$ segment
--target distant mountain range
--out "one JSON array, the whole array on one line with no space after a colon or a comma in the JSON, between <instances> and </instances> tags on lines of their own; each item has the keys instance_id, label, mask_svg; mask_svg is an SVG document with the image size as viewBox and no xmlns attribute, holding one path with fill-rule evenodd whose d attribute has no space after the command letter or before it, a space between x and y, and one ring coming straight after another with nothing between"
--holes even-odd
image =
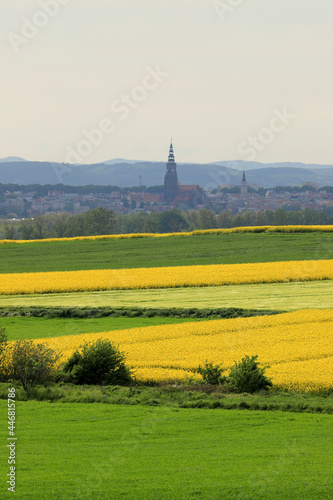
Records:
<instances>
[{"instance_id":1,"label":"distant mountain range","mask_svg":"<svg viewBox=\"0 0 333 500\"><path fill-rule=\"evenodd\" d=\"M247 171L248 170L253 170L265 168L300 168L313 170L318 169L332 168L332 165L312 164L306 164L299 162L284 162L263 164L263 163L249 161L239 160L234 161L227 161L215 162L212 164L216 165L239 169Z\"/></svg>"},{"instance_id":2,"label":"distant mountain range","mask_svg":"<svg viewBox=\"0 0 333 500\"><path fill-rule=\"evenodd\" d=\"M163 185L166 166L165 162L149 162L121 159L109 160L103 163L87 165L83 164L68 164L49 162L34 162L15 157L0 159L0 184L41 184L94 185L112 185L122 187L128 187L139 185L141 176L141 183L146 186ZM264 164L256 162L240 161L225 161L203 164L178 163L177 169L179 181L184 184L197 184L204 188L211 188L227 184L239 185L242 179L242 172L246 170L246 177L249 184L254 184L264 187L273 187L279 185L298 185L305 182L314 182L320 186L333 185L333 165L326 165L295 163L282 163Z\"/></svg>"}]
</instances>

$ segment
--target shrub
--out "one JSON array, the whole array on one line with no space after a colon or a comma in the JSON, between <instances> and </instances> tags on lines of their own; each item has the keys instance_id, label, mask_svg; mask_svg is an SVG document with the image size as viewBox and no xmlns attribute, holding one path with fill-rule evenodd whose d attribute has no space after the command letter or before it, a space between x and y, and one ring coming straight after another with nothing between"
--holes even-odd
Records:
<instances>
[{"instance_id":1,"label":"shrub","mask_svg":"<svg viewBox=\"0 0 333 500\"><path fill-rule=\"evenodd\" d=\"M51 349L41 344L36 344L32 341L20 340L9 346L8 345L6 360L6 378L15 381L21 382L25 392L40 384L44 384L53 380L56 372L56 366L59 356Z\"/></svg>"},{"instance_id":2,"label":"shrub","mask_svg":"<svg viewBox=\"0 0 333 500\"><path fill-rule=\"evenodd\" d=\"M235 365L232 367L227 379L227 382L230 389L235 392L247 392L252 393L262 389L267 389L272 386L271 380L266 377L264 373L266 367L260 368L257 360L258 355L250 357L246 355L239 363L235 362Z\"/></svg>"},{"instance_id":3,"label":"shrub","mask_svg":"<svg viewBox=\"0 0 333 500\"><path fill-rule=\"evenodd\" d=\"M204 382L205 382L212 385L219 385L223 384L226 380L226 376L222 376L223 370L220 365L217 365L213 366L213 364L206 361L204 367L199 366L197 370L197 371L202 377Z\"/></svg>"},{"instance_id":4,"label":"shrub","mask_svg":"<svg viewBox=\"0 0 333 500\"><path fill-rule=\"evenodd\" d=\"M0 328L0 357L6 348L7 344L7 335L5 329Z\"/></svg>"},{"instance_id":5,"label":"shrub","mask_svg":"<svg viewBox=\"0 0 333 500\"><path fill-rule=\"evenodd\" d=\"M131 370L125 364L124 354L120 353L117 347L113 346L109 340L98 339L95 343L90 344L86 343L81 347L81 351L76 350L65 364L63 368L64 372L69 374L64 380L77 384L110 385L128 385L132 380Z\"/></svg>"},{"instance_id":6,"label":"shrub","mask_svg":"<svg viewBox=\"0 0 333 500\"><path fill-rule=\"evenodd\" d=\"M8 361L9 355L9 350L7 340L7 335L5 329L1 328L0 328L0 382L6 382L9 378L9 365Z\"/></svg>"},{"instance_id":7,"label":"shrub","mask_svg":"<svg viewBox=\"0 0 333 500\"><path fill-rule=\"evenodd\" d=\"M6 380L5 372L6 374L5 365L5 354L7 346L7 335L5 331L5 329L0 328L0 381Z\"/></svg>"}]
</instances>

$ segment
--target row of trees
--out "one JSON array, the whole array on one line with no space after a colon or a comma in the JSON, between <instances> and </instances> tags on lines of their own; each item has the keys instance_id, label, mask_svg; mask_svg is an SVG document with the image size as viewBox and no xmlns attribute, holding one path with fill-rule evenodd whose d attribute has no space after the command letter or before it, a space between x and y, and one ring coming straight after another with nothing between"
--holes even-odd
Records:
<instances>
[{"instance_id":1,"label":"row of trees","mask_svg":"<svg viewBox=\"0 0 333 500\"><path fill-rule=\"evenodd\" d=\"M333 224L333 217L322 212L307 208L301 211L288 211L283 209L252 212L248 211L235 215L229 212L222 212L218 214L208 209L183 211L173 210L162 212L118 214L100 207L82 214L74 215L66 213L60 214L48 214L25 220L15 224L7 222L3 225L0 237L4 239L31 239L54 238L109 234L148 233L161 233L185 231L200 229L228 228L235 227L271 225L320 225Z\"/></svg>"},{"instance_id":2,"label":"row of trees","mask_svg":"<svg viewBox=\"0 0 333 500\"><path fill-rule=\"evenodd\" d=\"M97 194L101 193L108 194L115 192L119 192L125 195L129 192L139 192L164 193L164 185L146 186L145 185L128 187L122 187L111 185L86 185L80 186L66 185L61 183L55 184L28 184L0 183L0 197L5 195L8 191L12 193L16 192L29 193L33 192L35 197L39 197L46 196L49 191L60 191L66 193L77 193L78 195ZM333 186L324 186L318 189L310 184L305 184L301 186L277 186L273 188L276 193L299 193L308 191L319 192L323 191L333 193ZM223 193L240 193L240 185L236 185L212 190L212 193L222 192ZM255 189L249 186L247 191L259 193L263 197L270 188L259 187L259 189Z\"/></svg>"}]
</instances>

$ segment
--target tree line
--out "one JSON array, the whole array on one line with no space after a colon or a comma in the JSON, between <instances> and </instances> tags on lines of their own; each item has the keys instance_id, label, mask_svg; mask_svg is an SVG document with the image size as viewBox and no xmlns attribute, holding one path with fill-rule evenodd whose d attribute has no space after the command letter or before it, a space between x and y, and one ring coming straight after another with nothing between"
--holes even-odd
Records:
<instances>
[{"instance_id":1,"label":"tree line","mask_svg":"<svg viewBox=\"0 0 333 500\"><path fill-rule=\"evenodd\" d=\"M101 235L109 234L150 233L162 233L188 231L203 229L225 228L270 225L276 226L285 225L333 225L333 216L308 208L298 211L288 211L283 209L252 212L248 211L238 214L233 214L229 212L221 212L217 214L213 211L205 209L197 210L180 211L175 209L163 212L144 212L124 214L117 214L113 211L101 207L76 215L67 213L39 215L34 218L20 221L16 223L5 222L1 228L0 237L4 239L22 239L26 240L35 239Z\"/></svg>"}]
</instances>

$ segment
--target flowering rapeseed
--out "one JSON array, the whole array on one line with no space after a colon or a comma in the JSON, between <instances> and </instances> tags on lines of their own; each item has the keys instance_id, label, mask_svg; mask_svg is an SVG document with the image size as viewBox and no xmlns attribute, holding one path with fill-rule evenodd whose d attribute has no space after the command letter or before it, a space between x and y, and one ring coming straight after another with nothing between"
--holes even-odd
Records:
<instances>
[{"instance_id":1,"label":"flowering rapeseed","mask_svg":"<svg viewBox=\"0 0 333 500\"><path fill-rule=\"evenodd\" d=\"M97 291L119 289L137 289L209 286L268 283L333 279L333 260L316 260L314 261L296 261L218 265L205 265L127 269L117 269L53 272L0 274L0 295L68 292Z\"/></svg>"},{"instance_id":2,"label":"flowering rapeseed","mask_svg":"<svg viewBox=\"0 0 333 500\"><path fill-rule=\"evenodd\" d=\"M44 343L62 354L62 360L67 359L73 351L85 342L92 342L100 338L108 339L119 346L120 350L126 353L126 362L135 368L137 378L141 380L151 380L183 379L189 376L198 377L194 370L206 361L222 365L227 373L235 361L239 361L246 355L258 355L258 361L263 365L270 365L266 375L272 378L273 384L288 389L299 390L328 389L333 387L333 310L306 310L272 316L267 316L217 320L145 327L114 331L35 340L39 343Z\"/></svg>"}]
</instances>

